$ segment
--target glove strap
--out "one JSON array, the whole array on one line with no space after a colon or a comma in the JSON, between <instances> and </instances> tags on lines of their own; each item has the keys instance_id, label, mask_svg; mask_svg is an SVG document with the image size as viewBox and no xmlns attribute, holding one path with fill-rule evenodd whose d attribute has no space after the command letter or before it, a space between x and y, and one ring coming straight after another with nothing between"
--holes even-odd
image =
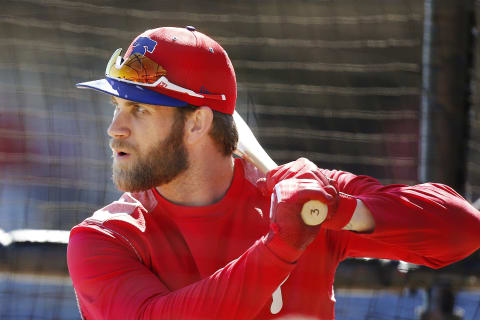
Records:
<instances>
[{"instance_id":1,"label":"glove strap","mask_svg":"<svg viewBox=\"0 0 480 320\"><path fill-rule=\"evenodd\" d=\"M333 230L340 230L349 223L352 217L357 205L357 200L355 197L339 192L339 201L338 206L336 211L332 213L329 210L327 218L322 224L322 227Z\"/></svg>"}]
</instances>

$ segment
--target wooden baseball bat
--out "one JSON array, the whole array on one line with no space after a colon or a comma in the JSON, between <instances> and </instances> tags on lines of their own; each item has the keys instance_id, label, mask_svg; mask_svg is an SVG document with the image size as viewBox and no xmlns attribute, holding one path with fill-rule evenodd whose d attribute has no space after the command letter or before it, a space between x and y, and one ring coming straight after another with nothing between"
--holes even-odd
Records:
<instances>
[{"instance_id":1,"label":"wooden baseball bat","mask_svg":"<svg viewBox=\"0 0 480 320\"><path fill-rule=\"evenodd\" d=\"M240 115L235 111L233 115L239 136L239 140L237 148L234 152L236 155L252 163L261 171L265 173L278 166L270 157L263 148L258 141L249 127ZM301 216L305 224L313 226L321 224L325 219L327 215L328 209L327 205L320 201L316 200L310 200L304 204L301 212Z\"/></svg>"}]
</instances>

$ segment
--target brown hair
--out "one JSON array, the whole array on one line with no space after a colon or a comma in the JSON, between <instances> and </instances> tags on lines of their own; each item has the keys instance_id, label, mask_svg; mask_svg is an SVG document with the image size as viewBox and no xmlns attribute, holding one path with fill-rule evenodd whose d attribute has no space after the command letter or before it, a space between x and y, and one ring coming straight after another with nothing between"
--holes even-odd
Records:
<instances>
[{"instance_id":1,"label":"brown hair","mask_svg":"<svg viewBox=\"0 0 480 320\"><path fill-rule=\"evenodd\" d=\"M238 139L238 132L232 115L223 113L213 110L213 119L212 126L209 132L210 137L213 139L216 145L219 152L226 156L230 156L237 147ZM181 119L185 121L187 114L193 113L198 107L193 105L188 105L184 107L180 107L176 108Z\"/></svg>"}]
</instances>

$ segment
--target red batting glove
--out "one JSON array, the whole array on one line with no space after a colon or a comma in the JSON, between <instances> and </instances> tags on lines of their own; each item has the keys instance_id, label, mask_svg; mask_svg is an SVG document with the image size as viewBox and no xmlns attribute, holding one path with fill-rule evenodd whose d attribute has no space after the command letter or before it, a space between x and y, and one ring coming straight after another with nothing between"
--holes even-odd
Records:
<instances>
[{"instance_id":1,"label":"red batting glove","mask_svg":"<svg viewBox=\"0 0 480 320\"><path fill-rule=\"evenodd\" d=\"M329 185L329 180L322 174L317 166L312 162L305 158L300 158L295 161L282 165L268 172L265 178L258 181L259 186L261 184L260 188L264 195L268 196L272 193L275 186L280 181L289 179L293 178L300 179L313 179L317 180L320 184L325 185Z\"/></svg>"},{"instance_id":2,"label":"red batting glove","mask_svg":"<svg viewBox=\"0 0 480 320\"><path fill-rule=\"evenodd\" d=\"M330 196L324 196L324 200L318 199L328 205L328 212L327 217L321 226L328 229L338 230L342 229L351 219L355 210L357 202L355 198L349 195L339 192L335 181L326 177L314 163L304 158L299 158L298 160L280 166L267 173L266 178L261 179L257 182L257 186L265 196L271 195L276 185L280 182L289 179L314 179L318 184L318 186L324 188L324 193Z\"/></svg>"},{"instance_id":3,"label":"red batting glove","mask_svg":"<svg viewBox=\"0 0 480 320\"><path fill-rule=\"evenodd\" d=\"M315 180L309 179L288 179L280 182L276 185L272 194L270 213L270 219L271 223L270 230L270 236L277 237L292 247L298 250L304 250L315 238L320 230L319 226L312 227L304 224L300 214L304 203L309 200L314 199L327 203L335 199Z\"/></svg>"}]
</instances>

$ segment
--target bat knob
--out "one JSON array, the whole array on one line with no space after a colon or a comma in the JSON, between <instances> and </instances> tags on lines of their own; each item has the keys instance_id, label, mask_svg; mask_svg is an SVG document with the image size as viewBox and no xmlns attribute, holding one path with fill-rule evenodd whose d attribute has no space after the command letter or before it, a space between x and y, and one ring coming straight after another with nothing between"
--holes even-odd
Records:
<instances>
[{"instance_id":1,"label":"bat knob","mask_svg":"<svg viewBox=\"0 0 480 320\"><path fill-rule=\"evenodd\" d=\"M316 226L320 224L324 221L327 216L328 210L328 206L324 203L320 201L316 200L310 200L304 204L302 209L301 214L302 219L306 225L312 226Z\"/></svg>"}]
</instances>

